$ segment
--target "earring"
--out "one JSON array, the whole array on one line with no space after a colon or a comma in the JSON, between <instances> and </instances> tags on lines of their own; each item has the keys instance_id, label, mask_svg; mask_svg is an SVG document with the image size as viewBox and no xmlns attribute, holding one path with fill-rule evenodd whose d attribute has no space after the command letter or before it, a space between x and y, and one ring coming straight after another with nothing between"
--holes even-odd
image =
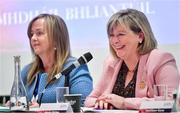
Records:
<instances>
[{"instance_id":1,"label":"earring","mask_svg":"<svg viewBox=\"0 0 180 113\"><path fill-rule=\"evenodd\" d=\"M139 42L141 45L142 41L142 40L140 40Z\"/></svg>"},{"instance_id":2,"label":"earring","mask_svg":"<svg viewBox=\"0 0 180 113\"><path fill-rule=\"evenodd\" d=\"M54 46L54 50L57 50L56 46L55 48Z\"/></svg>"}]
</instances>

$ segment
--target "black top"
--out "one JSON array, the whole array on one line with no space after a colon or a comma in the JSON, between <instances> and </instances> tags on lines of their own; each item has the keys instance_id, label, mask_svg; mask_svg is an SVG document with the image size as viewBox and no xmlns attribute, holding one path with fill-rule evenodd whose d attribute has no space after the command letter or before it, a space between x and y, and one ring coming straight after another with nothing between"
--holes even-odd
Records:
<instances>
[{"instance_id":1,"label":"black top","mask_svg":"<svg viewBox=\"0 0 180 113\"><path fill-rule=\"evenodd\" d=\"M114 86L112 92L113 94L117 94L118 95L126 98L127 97L135 97L135 88L136 84L137 68L139 63L137 63L137 66L136 66L132 80L130 81L126 87L125 86L125 80L127 75L128 69L128 68L124 62L123 62L119 72Z\"/></svg>"}]
</instances>

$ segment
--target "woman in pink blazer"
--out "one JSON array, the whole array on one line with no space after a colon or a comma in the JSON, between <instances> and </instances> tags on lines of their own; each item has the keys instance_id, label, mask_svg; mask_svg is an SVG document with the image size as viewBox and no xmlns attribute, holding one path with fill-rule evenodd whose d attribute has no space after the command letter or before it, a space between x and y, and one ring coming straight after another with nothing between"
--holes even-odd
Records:
<instances>
[{"instance_id":1,"label":"woman in pink blazer","mask_svg":"<svg viewBox=\"0 0 180 113\"><path fill-rule=\"evenodd\" d=\"M140 107L141 101L146 100L153 100L153 85L158 84L164 84L168 86L169 98L171 98L171 93L178 88L180 77L176 64L174 57L169 53L161 51L157 49L157 42L154 36L150 25L146 16L141 12L137 10L133 9L125 9L127 10L122 10L112 15L108 22L107 27L107 32L109 40L109 43L111 54L106 60L104 64L103 74L99 82L90 95L86 98L85 105L87 107L92 107L102 109L137 109Z\"/></svg>"}]
</instances>

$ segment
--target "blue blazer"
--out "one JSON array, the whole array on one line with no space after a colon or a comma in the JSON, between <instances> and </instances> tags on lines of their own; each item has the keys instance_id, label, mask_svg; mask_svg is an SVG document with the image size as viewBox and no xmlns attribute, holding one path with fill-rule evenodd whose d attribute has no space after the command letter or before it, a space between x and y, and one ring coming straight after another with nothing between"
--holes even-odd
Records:
<instances>
[{"instance_id":1,"label":"blue blazer","mask_svg":"<svg viewBox=\"0 0 180 113\"><path fill-rule=\"evenodd\" d=\"M90 75L87 65L86 64L78 67L71 71L69 75L69 87L70 85L69 93L72 94L82 94L81 99L81 106L83 106L85 98L89 95L92 90L93 87L92 78ZM32 101L31 100L33 96L33 92L34 92L37 81L38 75L39 77L39 85L37 93L38 95L38 102L47 83L47 73L41 72L37 74L34 81L29 85L27 82L27 77L29 69L31 65L32 64L28 64L22 69L21 73L21 77L26 89L28 98L28 101ZM62 76L61 77L51 84L47 87L42 97L41 103L56 103L56 87L62 87L64 86L65 78L66 77ZM66 62L63 68L65 69L73 63L73 62L77 60L77 59L73 57L69 57Z\"/></svg>"}]
</instances>

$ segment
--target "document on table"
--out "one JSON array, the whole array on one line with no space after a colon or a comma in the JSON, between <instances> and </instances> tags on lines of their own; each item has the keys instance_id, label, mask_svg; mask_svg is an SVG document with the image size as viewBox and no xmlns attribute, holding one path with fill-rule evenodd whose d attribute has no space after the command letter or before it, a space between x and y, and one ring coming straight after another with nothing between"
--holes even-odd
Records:
<instances>
[{"instance_id":1,"label":"document on table","mask_svg":"<svg viewBox=\"0 0 180 113\"><path fill-rule=\"evenodd\" d=\"M0 112L6 111L10 111L9 107L0 106Z\"/></svg>"},{"instance_id":2,"label":"document on table","mask_svg":"<svg viewBox=\"0 0 180 113\"><path fill-rule=\"evenodd\" d=\"M81 107L81 108L84 113L88 112L86 113L91 113L89 112L94 113L139 113L139 111L135 110L97 110L93 108Z\"/></svg>"}]
</instances>

